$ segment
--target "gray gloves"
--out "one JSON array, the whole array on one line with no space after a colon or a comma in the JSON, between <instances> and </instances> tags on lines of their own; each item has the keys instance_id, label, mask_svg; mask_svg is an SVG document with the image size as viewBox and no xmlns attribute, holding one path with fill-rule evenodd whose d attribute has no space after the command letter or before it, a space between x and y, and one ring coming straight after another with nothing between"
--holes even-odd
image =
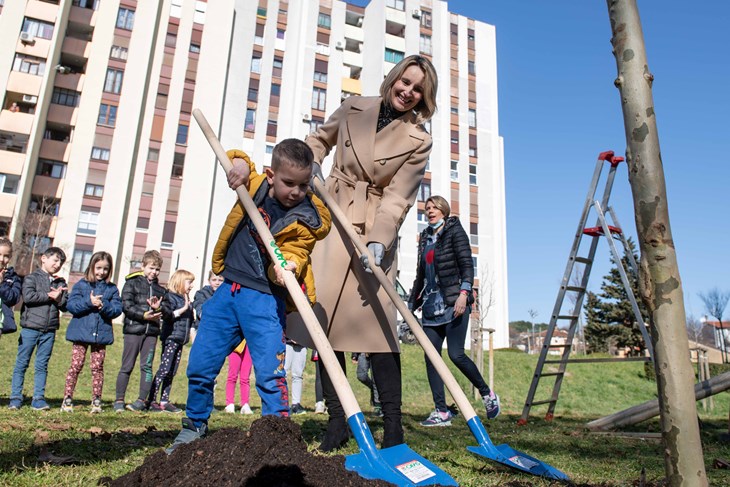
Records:
<instances>
[{"instance_id":1,"label":"gray gloves","mask_svg":"<svg viewBox=\"0 0 730 487\"><path fill-rule=\"evenodd\" d=\"M385 248L384 245L378 242L371 242L367 244L368 251L373 255L374 259L374 266L380 266L383 257L385 252ZM367 273L372 273L370 266L369 260L367 255L364 254L360 256L361 262Z\"/></svg>"}]
</instances>

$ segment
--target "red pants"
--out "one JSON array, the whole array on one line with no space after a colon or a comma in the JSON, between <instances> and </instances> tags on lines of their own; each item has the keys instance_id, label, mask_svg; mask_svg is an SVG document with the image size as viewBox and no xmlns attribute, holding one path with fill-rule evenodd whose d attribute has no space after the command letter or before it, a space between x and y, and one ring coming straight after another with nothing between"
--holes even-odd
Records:
<instances>
[{"instance_id":1,"label":"red pants","mask_svg":"<svg viewBox=\"0 0 730 487\"><path fill-rule=\"evenodd\" d=\"M73 397L73 395L79 375L85 362L87 347L91 347L91 364L90 364L92 375L92 399L97 398L101 399L104 379L104 371L103 367L106 351L106 345L98 345L74 342L72 350L72 358L70 367L67 374L64 395L64 397Z\"/></svg>"}]
</instances>

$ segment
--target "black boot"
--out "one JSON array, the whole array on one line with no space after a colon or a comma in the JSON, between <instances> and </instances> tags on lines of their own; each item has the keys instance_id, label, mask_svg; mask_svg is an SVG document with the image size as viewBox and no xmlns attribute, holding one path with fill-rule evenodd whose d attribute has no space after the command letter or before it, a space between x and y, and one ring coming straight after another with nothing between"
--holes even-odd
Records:
<instances>
[{"instance_id":1,"label":"black boot","mask_svg":"<svg viewBox=\"0 0 730 487\"><path fill-rule=\"evenodd\" d=\"M329 452L343 447L348 441L350 437L349 428L344 417L330 417L324 439L318 448L319 451L324 452Z\"/></svg>"}]
</instances>

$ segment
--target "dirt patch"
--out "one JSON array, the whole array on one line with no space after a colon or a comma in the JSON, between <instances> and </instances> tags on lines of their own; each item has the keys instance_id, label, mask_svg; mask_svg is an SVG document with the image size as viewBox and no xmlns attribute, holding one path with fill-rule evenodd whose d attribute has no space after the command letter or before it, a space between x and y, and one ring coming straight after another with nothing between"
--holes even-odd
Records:
<instances>
[{"instance_id":1,"label":"dirt patch","mask_svg":"<svg viewBox=\"0 0 730 487\"><path fill-rule=\"evenodd\" d=\"M138 469L109 483L109 485L123 487L138 485L192 486L299 487L329 487L333 486L368 487L383 487L393 485L387 482L363 479L355 473L345 469L343 456L322 456L308 452L306 444L302 438L300 426L288 419L271 416L264 416L253 423L249 431L232 428L222 429L208 437L180 447L169 457L162 450L149 456Z\"/></svg>"}]
</instances>

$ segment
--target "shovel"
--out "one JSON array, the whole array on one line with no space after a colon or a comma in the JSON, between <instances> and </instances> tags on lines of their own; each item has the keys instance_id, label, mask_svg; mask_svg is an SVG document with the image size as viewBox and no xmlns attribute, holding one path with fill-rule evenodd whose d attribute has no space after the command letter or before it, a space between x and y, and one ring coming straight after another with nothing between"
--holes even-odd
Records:
<instances>
[{"instance_id":1,"label":"shovel","mask_svg":"<svg viewBox=\"0 0 730 487\"><path fill-rule=\"evenodd\" d=\"M373 273L407 323L462 412L472 433L480 446L466 448L471 452L515 469L535 475L558 480L569 480L568 476L559 470L541 461L522 452L515 450L506 444L495 446L468 399L438 352L427 337L421 326L402 300L393 285L379 266L369 265ZM370 263L375 263L373 257L342 211L319 179L315 178L315 187L320 197L328 207L331 213L340 224L361 254L367 256Z\"/></svg>"},{"instance_id":2,"label":"shovel","mask_svg":"<svg viewBox=\"0 0 730 487\"><path fill-rule=\"evenodd\" d=\"M347 421L360 448L360 453L347 456L345 465L348 470L354 471L366 479L381 479L399 486L448 485L458 485L448 474L403 444L377 451L374 440L346 377L308 300L292 272L284 271L284 278L286 287L299 312L332 381L347 417ZM264 243L272 261L284 268L286 261L245 187L241 185L236 191L242 204ZM199 109L194 109L193 115L204 134L226 174L231 170L232 166L224 150L204 116Z\"/></svg>"}]
</instances>

